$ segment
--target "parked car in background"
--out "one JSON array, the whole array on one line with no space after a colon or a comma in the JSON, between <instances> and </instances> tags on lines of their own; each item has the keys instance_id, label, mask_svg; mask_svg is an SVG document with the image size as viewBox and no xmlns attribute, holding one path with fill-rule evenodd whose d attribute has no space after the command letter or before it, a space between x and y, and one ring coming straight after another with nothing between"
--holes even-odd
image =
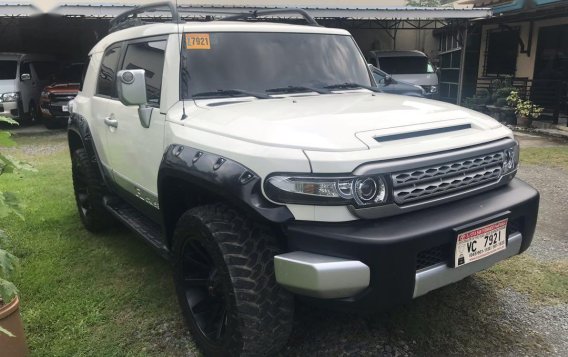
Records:
<instances>
[{"instance_id":1,"label":"parked car in background","mask_svg":"<svg viewBox=\"0 0 568 357\"><path fill-rule=\"evenodd\" d=\"M378 88L387 93L405 95L419 97L425 97L425 92L423 88L418 85L416 85L402 81L396 80L389 74L383 71L372 65L369 65L369 68L377 85Z\"/></svg>"},{"instance_id":2,"label":"parked car in background","mask_svg":"<svg viewBox=\"0 0 568 357\"><path fill-rule=\"evenodd\" d=\"M439 86L438 76L434 67L427 56L424 52L407 50L408 51L370 51L367 57L367 62L389 74L395 79L421 86L425 90L427 98L438 99L438 84Z\"/></svg>"},{"instance_id":3,"label":"parked car in background","mask_svg":"<svg viewBox=\"0 0 568 357\"><path fill-rule=\"evenodd\" d=\"M57 72L58 65L53 57L45 55L39 55L15 53L0 53L0 115L8 116L22 122L31 122L38 119L38 108L41 90L45 85L49 84L52 79L53 74Z\"/></svg>"},{"instance_id":4,"label":"parked car in background","mask_svg":"<svg viewBox=\"0 0 568 357\"><path fill-rule=\"evenodd\" d=\"M71 63L73 64L64 65L56 76L55 82L45 87L41 93L40 104L41 114L43 122L47 128L52 129L64 126L69 118L69 101L75 98L80 88L80 82L84 63Z\"/></svg>"}]
</instances>

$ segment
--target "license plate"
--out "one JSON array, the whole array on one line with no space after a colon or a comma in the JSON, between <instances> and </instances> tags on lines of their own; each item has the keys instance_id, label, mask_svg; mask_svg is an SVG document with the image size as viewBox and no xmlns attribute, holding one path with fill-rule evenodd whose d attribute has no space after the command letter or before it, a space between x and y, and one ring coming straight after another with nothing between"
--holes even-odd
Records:
<instances>
[{"instance_id":1,"label":"license plate","mask_svg":"<svg viewBox=\"0 0 568 357\"><path fill-rule=\"evenodd\" d=\"M62 106L62 111L64 112L68 112L69 110L68 106L67 105L63 105L65 106Z\"/></svg>"},{"instance_id":2,"label":"license plate","mask_svg":"<svg viewBox=\"0 0 568 357\"><path fill-rule=\"evenodd\" d=\"M504 219L499 221L458 234L456 243L455 258L455 268L481 259L506 249L506 231L508 219Z\"/></svg>"}]
</instances>

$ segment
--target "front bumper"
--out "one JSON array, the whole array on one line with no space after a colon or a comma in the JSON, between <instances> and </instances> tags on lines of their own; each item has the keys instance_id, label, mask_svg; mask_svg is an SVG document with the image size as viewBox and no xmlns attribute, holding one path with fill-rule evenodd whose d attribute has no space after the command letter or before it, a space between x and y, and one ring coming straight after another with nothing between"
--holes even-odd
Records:
<instances>
[{"instance_id":1,"label":"front bumper","mask_svg":"<svg viewBox=\"0 0 568 357\"><path fill-rule=\"evenodd\" d=\"M20 117L20 109L18 105L18 102L0 102L0 116L6 116L11 118L16 119Z\"/></svg>"},{"instance_id":2,"label":"front bumper","mask_svg":"<svg viewBox=\"0 0 568 357\"><path fill-rule=\"evenodd\" d=\"M63 119L68 119L70 114L68 111L64 111L63 108L68 106L68 102L56 102L42 101L40 104L40 109L44 118Z\"/></svg>"},{"instance_id":3,"label":"front bumper","mask_svg":"<svg viewBox=\"0 0 568 357\"><path fill-rule=\"evenodd\" d=\"M288 257L290 253L275 257L277 280L282 281L282 276L288 276L282 285L295 292L326 307L354 311L376 311L403 303L434 289L450 284L476 272L487 268L499 261L525 251L531 243L535 229L538 211L539 195L535 189L518 179L513 179L509 185L455 202L402 215L375 220L364 220L343 223L293 222L286 227L289 252L305 252L317 255L335 269L326 269L321 264L317 267L309 266L299 270L300 274L292 273L289 267L283 270L279 261ZM488 258L457 268L449 267L453 247L456 237L454 229L472 224L482 224L504 214L509 218L507 249ZM359 263L367 267L370 273L368 284L364 283L364 275L350 275L336 269L340 265L334 264L333 258L353 263ZM360 274L364 274L364 269L359 269ZM302 289L295 289L298 283Z\"/></svg>"}]
</instances>

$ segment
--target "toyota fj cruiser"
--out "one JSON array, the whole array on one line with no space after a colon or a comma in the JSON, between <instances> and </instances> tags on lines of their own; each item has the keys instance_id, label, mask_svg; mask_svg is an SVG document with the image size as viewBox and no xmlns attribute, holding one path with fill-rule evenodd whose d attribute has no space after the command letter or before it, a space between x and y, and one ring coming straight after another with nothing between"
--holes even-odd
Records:
<instances>
[{"instance_id":1,"label":"toyota fj cruiser","mask_svg":"<svg viewBox=\"0 0 568 357\"><path fill-rule=\"evenodd\" d=\"M181 309L198 346L208 355L264 355L280 349L287 341L292 325L295 298L328 308L369 312L397 305L464 278L529 248L536 225L539 193L516 177L520 149L510 130L489 117L467 109L437 101L379 93L361 51L347 31L321 27L302 10L288 10L304 16L310 26L245 21L284 10L260 11L213 21L142 24L136 15L149 8L143 7L125 13L112 21L114 31L93 47L81 92L70 104L69 142L74 189L80 218L87 229L98 233L119 219L173 263L173 274ZM175 6L170 5L173 18L178 18Z\"/></svg>"}]
</instances>

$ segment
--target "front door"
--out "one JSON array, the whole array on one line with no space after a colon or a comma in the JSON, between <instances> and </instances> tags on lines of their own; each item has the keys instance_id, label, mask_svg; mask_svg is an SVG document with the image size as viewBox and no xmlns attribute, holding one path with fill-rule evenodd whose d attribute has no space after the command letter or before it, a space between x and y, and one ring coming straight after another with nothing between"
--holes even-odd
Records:
<instances>
[{"instance_id":1,"label":"front door","mask_svg":"<svg viewBox=\"0 0 568 357\"><path fill-rule=\"evenodd\" d=\"M110 109L107 115L108 128L107 135L107 142L108 152L115 182L128 193L135 196L134 199L158 209L157 190L157 179L159 167L163 154L165 119L165 114L160 111L162 81L166 47L167 41L165 37L149 38L127 42L122 49L123 53L119 69L144 69L146 76L146 88L148 105L153 108L149 128L144 128L140 123L137 106L126 106L119 102Z\"/></svg>"}]
</instances>

